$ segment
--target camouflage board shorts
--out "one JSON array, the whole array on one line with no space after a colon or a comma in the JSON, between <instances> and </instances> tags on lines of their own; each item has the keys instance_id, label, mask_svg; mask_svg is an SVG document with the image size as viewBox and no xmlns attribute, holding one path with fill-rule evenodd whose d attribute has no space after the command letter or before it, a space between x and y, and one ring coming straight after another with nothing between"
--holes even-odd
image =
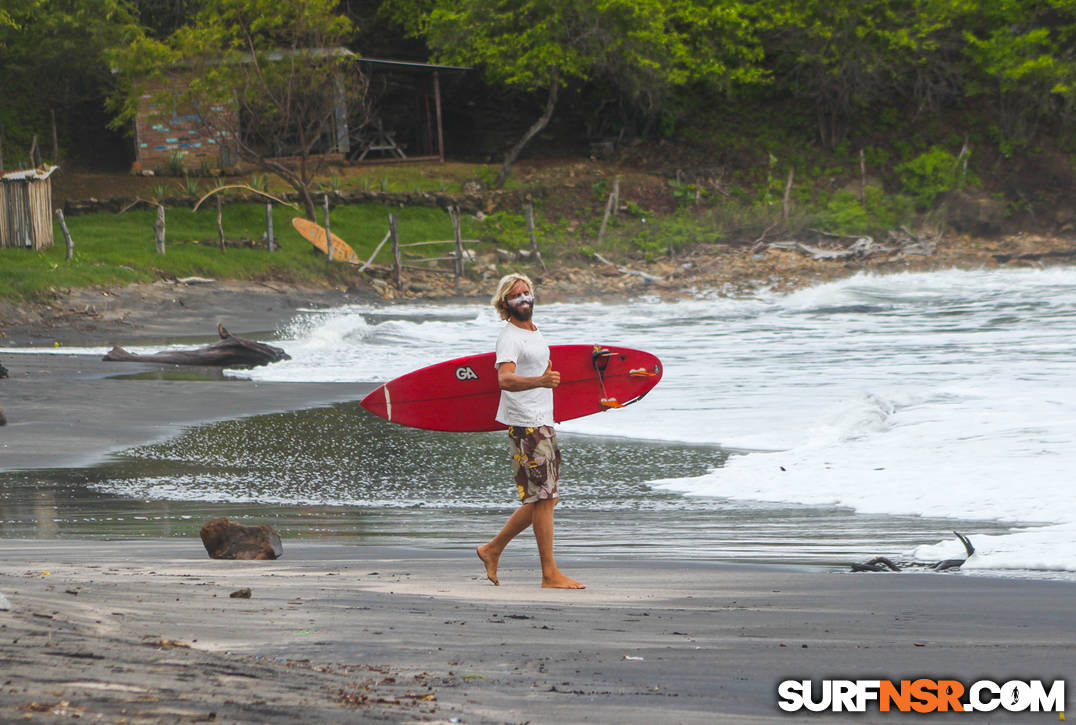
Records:
<instances>
[{"instance_id":1,"label":"camouflage board shorts","mask_svg":"<svg viewBox=\"0 0 1076 725\"><path fill-rule=\"evenodd\" d=\"M554 499L558 497L558 485L561 456L557 442L555 430L551 425L534 428L509 427L508 431L511 445L514 479L522 504L531 503L544 499Z\"/></svg>"}]
</instances>

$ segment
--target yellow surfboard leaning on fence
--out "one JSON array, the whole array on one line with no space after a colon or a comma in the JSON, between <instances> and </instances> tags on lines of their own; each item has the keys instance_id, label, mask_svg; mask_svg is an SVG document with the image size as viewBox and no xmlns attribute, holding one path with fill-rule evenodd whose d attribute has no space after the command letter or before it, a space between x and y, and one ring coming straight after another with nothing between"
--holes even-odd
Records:
<instances>
[{"instance_id":1,"label":"yellow surfboard leaning on fence","mask_svg":"<svg viewBox=\"0 0 1076 725\"><path fill-rule=\"evenodd\" d=\"M321 226L304 218L298 217L292 220L293 227L307 240L324 253L328 254L328 246L326 242L326 230ZM361 261L349 245L335 234L332 234L332 260L357 263Z\"/></svg>"}]
</instances>

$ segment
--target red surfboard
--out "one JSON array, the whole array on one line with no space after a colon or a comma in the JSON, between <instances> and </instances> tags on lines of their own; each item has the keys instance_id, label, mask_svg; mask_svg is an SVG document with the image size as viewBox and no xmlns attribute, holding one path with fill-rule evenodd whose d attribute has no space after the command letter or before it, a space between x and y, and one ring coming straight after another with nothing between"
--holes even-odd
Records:
<instances>
[{"instance_id":1,"label":"red surfboard","mask_svg":"<svg viewBox=\"0 0 1076 725\"><path fill-rule=\"evenodd\" d=\"M373 391L360 402L363 407L386 420L406 426L438 431L473 432L502 430L506 427L494 420L500 397L494 352L490 352L443 362L411 372L386 383ZM550 347L552 367L561 374L561 383L554 391L554 419L560 422L627 405L639 400L661 380L663 366L657 357L647 352L621 347L586 345L555 345Z\"/></svg>"}]
</instances>

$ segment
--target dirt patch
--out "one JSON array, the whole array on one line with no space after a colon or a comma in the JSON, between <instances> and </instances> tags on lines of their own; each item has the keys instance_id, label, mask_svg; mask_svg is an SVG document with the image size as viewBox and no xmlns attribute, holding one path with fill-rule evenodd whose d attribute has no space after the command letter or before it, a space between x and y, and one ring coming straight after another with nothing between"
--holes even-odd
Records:
<instances>
[{"instance_id":1,"label":"dirt patch","mask_svg":"<svg viewBox=\"0 0 1076 725\"><path fill-rule=\"evenodd\" d=\"M170 189L176 189L179 182L173 178L146 177L123 174L76 173L61 171L53 175L53 204L59 208L70 201L79 201L106 198L148 198L154 196L156 187L166 186Z\"/></svg>"}]
</instances>

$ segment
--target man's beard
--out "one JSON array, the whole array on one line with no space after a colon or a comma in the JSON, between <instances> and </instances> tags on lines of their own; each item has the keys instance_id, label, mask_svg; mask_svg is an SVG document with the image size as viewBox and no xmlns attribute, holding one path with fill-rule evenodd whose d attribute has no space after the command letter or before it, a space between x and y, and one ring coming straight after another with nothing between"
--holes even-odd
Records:
<instances>
[{"instance_id":1,"label":"man's beard","mask_svg":"<svg viewBox=\"0 0 1076 725\"><path fill-rule=\"evenodd\" d=\"M515 319L522 322L527 322L531 320L533 312L533 307L529 306L518 308L511 305L506 305L506 308L509 315Z\"/></svg>"}]
</instances>

